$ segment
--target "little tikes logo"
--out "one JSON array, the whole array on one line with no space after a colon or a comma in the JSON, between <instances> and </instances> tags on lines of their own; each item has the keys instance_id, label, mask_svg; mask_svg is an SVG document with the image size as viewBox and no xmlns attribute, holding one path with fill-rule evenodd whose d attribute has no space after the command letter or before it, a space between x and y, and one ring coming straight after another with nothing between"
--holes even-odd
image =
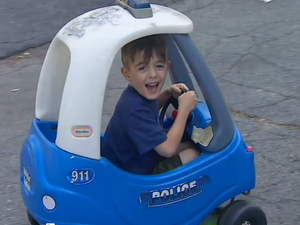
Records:
<instances>
[{"instance_id":1,"label":"little tikes logo","mask_svg":"<svg viewBox=\"0 0 300 225\"><path fill-rule=\"evenodd\" d=\"M156 190L148 192L144 192L140 194L140 203L146 202L148 205L148 207L155 207L159 206L172 204L181 201L185 200L199 194L203 192L203 186L209 182L208 176L203 176L199 178L182 184L178 184L178 185L160 190Z\"/></svg>"},{"instance_id":2,"label":"little tikes logo","mask_svg":"<svg viewBox=\"0 0 300 225\"><path fill-rule=\"evenodd\" d=\"M74 137L81 138L86 138L91 136L93 132L92 128L89 126L74 126L72 129L72 134Z\"/></svg>"}]
</instances>

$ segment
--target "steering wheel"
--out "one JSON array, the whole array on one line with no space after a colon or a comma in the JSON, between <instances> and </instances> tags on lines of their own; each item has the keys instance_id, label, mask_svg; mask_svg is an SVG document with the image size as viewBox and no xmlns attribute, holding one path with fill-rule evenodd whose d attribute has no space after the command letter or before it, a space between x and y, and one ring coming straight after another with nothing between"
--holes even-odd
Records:
<instances>
[{"instance_id":1,"label":"steering wheel","mask_svg":"<svg viewBox=\"0 0 300 225\"><path fill-rule=\"evenodd\" d=\"M163 107L159 116L159 120L160 124L164 129L163 123L164 119L167 109L171 103L175 109L178 110L178 106L179 104L177 99L172 96L173 97L170 97ZM187 124L191 121L192 117L192 113L190 113L187 119L186 125ZM183 93L188 91L187 90L183 90L182 94Z\"/></svg>"}]
</instances>

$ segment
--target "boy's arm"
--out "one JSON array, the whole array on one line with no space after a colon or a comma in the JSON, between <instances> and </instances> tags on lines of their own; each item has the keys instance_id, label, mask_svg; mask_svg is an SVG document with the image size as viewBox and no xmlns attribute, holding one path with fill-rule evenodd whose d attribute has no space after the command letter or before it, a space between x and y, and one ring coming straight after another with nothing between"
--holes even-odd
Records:
<instances>
[{"instance_id":1,"label":"boy's arm","mask_svg":"<svg viewBox=\"0 0 300 225\"><path fill-rule=\"evenodd\" d=\"M168 89L164 90L157 98L158 106L160 110L164 105L165 105L167 101L172 95L171 91Z\"/></svg>"},{"instance_id":2,"label":"boy's arm","mask_svg":"<svg viewBox=\"0 0 300 225\"><path fill-rule=\"evenodd\" d=\"M179 108L178 113L173 125L167 134L167 140L161 144L154 149L158 152L157 153L165 157L172 157L176 152L182 138L184 131L187 119L189 112L185 110L180 110Z\"/></svg>"}]
</instances>

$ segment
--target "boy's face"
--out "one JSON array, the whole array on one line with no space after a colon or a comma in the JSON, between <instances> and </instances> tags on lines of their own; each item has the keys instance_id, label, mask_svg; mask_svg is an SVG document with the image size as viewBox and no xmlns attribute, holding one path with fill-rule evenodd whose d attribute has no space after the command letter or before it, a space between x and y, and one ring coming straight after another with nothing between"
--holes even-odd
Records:
<instances>
[{"instance_id":1,"label":"boy's face","mask_svg":"<svg viewBox=\"0 0 300 225\"><path fill-rule=\"evenodd\" d=\"M138 52L135 57L134 61L129 64L129 68L123 67L121 69L122 74L124 75L125 79L129 81L130 85L136 89L142 96L149 100L153 100L157 98L164 84L166 77L167 73L170 68L170 62L166 61L162 61L162 59L158 57L154 51L152 56L147 65L144 61L143 52Z\"/></svg>"}]
</instances>

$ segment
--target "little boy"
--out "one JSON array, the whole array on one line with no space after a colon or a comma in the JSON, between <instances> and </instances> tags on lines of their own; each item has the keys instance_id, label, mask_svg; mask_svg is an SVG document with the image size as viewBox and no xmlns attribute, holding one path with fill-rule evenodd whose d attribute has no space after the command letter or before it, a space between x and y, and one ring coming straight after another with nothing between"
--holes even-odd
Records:
<instances>
[{"instance_id":1,"label":"little boy","mask_svg":"<svg viewBox=\"0 0 300 225\"><path fill-rule=\"evenodd\" d=\"M130 173L146 175L147 174L156 174L165 172L190 162L200 155L198 151L194 149L192 143L180 143L183 136L187 118L189 114L197 105L197 99L194 91L189 91L181 95L183 89L189 89L183 84L176 84L159 94L163 86L168 72L170 68L170 63L167 59L167 45L165 35L152 35L130 42L121 49L123 67L120 69L124 77L130 84L123 92L117 104L113 115L109 123L103 140L102 151L102 155L112 162L116 166ZM158 122L158 114L160 109L172 95L178 99L179 104L177 116L171 128L167 134ZM158 163L156 162L161 155L164 159Z\"/></svg>"}]
</instances>

